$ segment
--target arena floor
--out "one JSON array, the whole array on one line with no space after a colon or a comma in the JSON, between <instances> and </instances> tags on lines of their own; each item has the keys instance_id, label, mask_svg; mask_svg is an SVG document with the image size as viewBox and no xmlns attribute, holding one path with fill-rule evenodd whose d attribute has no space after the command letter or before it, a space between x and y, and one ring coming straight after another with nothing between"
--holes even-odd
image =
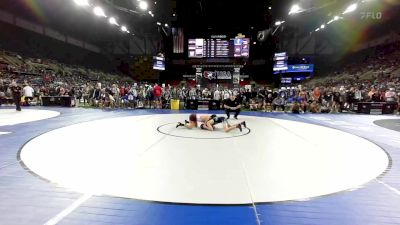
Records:
<instances>
[{"instance_id":1,"label":"arena floor","mask_svg":"<svg viewBox=\"0 0 400 225\"><path fill-rule=\"evenodd\" d=\"M236 120L230 120L231 125L245 120L248 127L241 132L237 130L225 134L220 126L213 132L175 128L176 122L185 120L192 111L109 110L58 108L24 108L22 112L2 107L0 111L0 224L47 224L83 225L94 224L181 225L204 224L216 225L277 224L316 224L320 225L341 224L400 224L400 156L400 135L397 129L399 122L399 116L378 116L331 114L312 114L298 115L278 113L245 112ZM206 112L218 114L223 112Z\"/></svg>"}]
</instances>

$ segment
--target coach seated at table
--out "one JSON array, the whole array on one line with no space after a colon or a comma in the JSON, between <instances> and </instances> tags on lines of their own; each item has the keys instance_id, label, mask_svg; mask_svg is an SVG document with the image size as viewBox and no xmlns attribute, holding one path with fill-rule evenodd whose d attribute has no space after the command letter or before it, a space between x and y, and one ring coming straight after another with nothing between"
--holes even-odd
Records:
<instances>
[{"instance_id":1,"label":"coach seated at table","mask_svg":"<svg viewBox=\"0 0 400 225\"><path fill-rule=\"evenodd\" d=\"M230 117L230 112L235 112L234 118L237 119L237 117L239 114L241 110L241 105L238 98L234 95L231 95L229 99L226 99L224 105L225 111L227 115L227 119L231 118Z\"/></svg>"}]
</instances>

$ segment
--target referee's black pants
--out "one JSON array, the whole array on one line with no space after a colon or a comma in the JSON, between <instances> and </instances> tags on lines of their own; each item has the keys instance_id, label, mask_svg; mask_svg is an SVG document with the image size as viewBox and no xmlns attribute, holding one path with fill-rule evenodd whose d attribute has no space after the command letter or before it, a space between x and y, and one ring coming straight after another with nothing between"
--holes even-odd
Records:
<instances>
[{"instance_id":1,"label":"referee's black pants","mask_svg":"<svg viewBox=\"0 0 400 225\"><path fill-rule=\"evenodd\" d=\"M237 117L241 111L240 108L235 110L227 109L225 110L228 120L230 117L230 112L234 112L235 113L234 118L238 118Z\"/></svg>"},{"instance_id":2,"label":"referee's black pants","mask_svg":"<svg viewBox=\"0 0 400 225\"><path fill-rule=\"evenodd\" d=\"M16 106L16 110L19 111L21 111L21 105L20 107L21 100L21 96L19 95L14 95L13 98L14 102Z\"/></svg>"}]
</instances>

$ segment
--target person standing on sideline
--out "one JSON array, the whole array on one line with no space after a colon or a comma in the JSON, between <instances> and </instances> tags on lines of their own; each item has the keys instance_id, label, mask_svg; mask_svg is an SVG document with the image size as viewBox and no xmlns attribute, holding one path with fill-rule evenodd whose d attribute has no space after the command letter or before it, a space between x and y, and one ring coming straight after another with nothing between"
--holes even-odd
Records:
<instances>
[{"instance_id":1,"label":"person standing on sideline","mask_svg":"<svg viewBox=\"0 0 400 225\"><path fill-rule=\"evenodd\" d=\"M234 118L237 119L238 119L237 117L239 114L241 110L241 105L238 99L235 95L232 94L225 102L224 106L227 117L228 120L230 117L230 112L235 112Z\"/></svg>"},{"instance_id":2,"label":"person standing on sideline","mask_svg":"<svg viewBox=\"0 0 400 225\"><path fill-rule=\"evenodd\" d=\"M213 100L214 99L216 101L220 101L221 99L221 93L218 89L218 87L214 92Z\"/></svg>"},{"instance_id":3,"label":"person standing on sideline","mask_svg":"<svg viewBox=\"0 0 400 225\"><path fill-rule=\"evenodd\" d=\"M161 87L156 83L153 88L154 104L156 109L162 109L162 99L163 91Z\"/></svg>"},{"instance_id":4,"label":"person standing on sideline","mask_svg":"<svg viewBox=\"0 0 400 225\"><path fill-rule=\"evenodd\" d=\"M29 100L33 100L34 90L31 86L27 83L23 89L23 93L26 107L27 106L29 106Z\"/></svg>"},{"instance_id":5,"label":"person standing on sideline","mask_svg":"<svg viewBox=\"0 0 400 225\"><path fill-rule=\"evenodd\" d=\"M20 107L21 99L21 92L22 88L19 86L17 84L15 80L14 80L11 82L10 89L11 90L14 102L16 105L16 109L17 111L21 111L21 105Z\"/></svg>"}]
</instances>

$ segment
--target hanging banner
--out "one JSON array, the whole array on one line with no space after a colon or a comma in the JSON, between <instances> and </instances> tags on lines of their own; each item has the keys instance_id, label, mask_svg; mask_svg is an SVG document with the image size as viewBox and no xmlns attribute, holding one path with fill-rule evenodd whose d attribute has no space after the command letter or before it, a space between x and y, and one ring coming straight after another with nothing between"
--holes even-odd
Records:
<instances>
[{"instance_id":1,"label":"hanging banner","mask_svg":"<svg viewBox=\"0 0 400 225\"><path fill-rule=\"evenodd\" d=\"M204 69L200 68L196 68L195 77L196 75L196 81L197 83L201 82L203 74L202 70Z\"/></svg>"},{"instance_id":2,"label":"hanging banner","mask_svg":"<svg viewBox=\"0 0 400 225\"><path fill-rule=\"evenodd\" d=\"M240 84L240 68L234 68L233 77L233 84Z\"/></svg>"}]
</instances>

